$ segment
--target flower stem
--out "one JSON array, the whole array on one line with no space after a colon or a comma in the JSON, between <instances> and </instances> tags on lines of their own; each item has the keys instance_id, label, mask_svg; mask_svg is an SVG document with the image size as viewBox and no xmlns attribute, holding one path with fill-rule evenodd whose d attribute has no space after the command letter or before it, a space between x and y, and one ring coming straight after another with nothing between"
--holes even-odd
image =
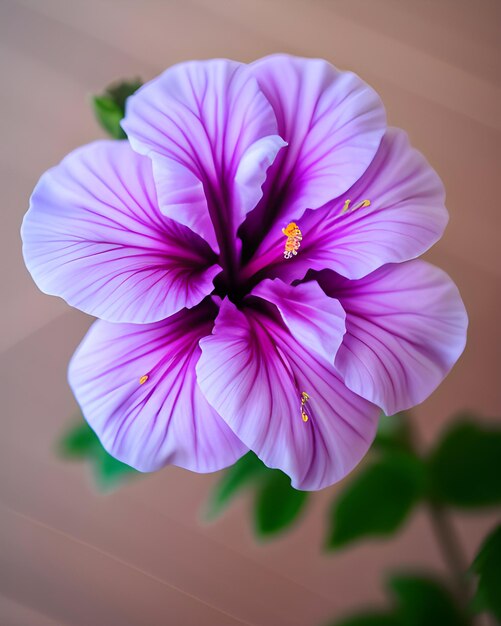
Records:
<instances>
[{"instance_id":1,"label":"flower stem","mask_svg":"<svg viewBox=\"0 0 501 626\"><path fill-rule=\"evenodd\" d=\"M471 584L467 577L468 563L463 551L459 537L450 516L449 510L429 496L426 499L426 505L430 517L431 525L444 560L449 570L453 593L465 614L469 615L469 603L473 595ZM421 447L419 437L416 432L415 424L408 418L407 425L407 443L416 455L420 454ZM470 616L469 623L475 624L476 620Z\"/></svg>"},{"instance_id":2,"label":"flower stem","mask_svg":"<svg viewBox=\"0 0 501 626\"><path fill-rule=\"evenodd\" d=\"M471 588L465 574L468 568L467 562L463 552L459 538L448 513L443 506L436 502L428 501L428 509L432 526L438 543L440 547L444 560L448 567L456 597L463 607L466 606L471 597Z\"/></svg>"}]
</instances>

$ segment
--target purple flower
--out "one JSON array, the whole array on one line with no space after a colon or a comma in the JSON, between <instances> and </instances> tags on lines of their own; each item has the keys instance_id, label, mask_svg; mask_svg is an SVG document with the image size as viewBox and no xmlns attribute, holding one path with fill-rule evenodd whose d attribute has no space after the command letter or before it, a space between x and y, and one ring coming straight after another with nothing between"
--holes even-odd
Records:
<instances>
[{"instance_id":1,"label":"purple flower","mask_svg":"<svg viewBox=\"0 0 501 626\"><path fill-rule=\"evenodd\" d=\"M354 74L339 71L326 62L280 55L268 57L249 65L223 60L184 63L171 68L130 97L123 126L129 141L100 141L78 149L41 177L22 228L26 264L40 288L97 318L69 365L69 382L87 420L112 455L142 471L152 471L170 463L203 473L224 468L251 448L268 466L283 469L298 489L319 489L341 479L359 462L373 441L380 407L389 414L422 402L445 377L464 349L467 319L457 288L443 272L416 258L440 239L447 222L443 187L437 175L399 129L387 129L383 106L377 94Z\"/></svg>"}]
</instances>

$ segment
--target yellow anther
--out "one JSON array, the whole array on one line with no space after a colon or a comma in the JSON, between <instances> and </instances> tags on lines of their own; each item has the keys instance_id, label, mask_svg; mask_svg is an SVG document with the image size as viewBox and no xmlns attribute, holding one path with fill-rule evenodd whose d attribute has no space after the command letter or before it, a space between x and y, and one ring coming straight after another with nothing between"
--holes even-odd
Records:
<instances>
[{"instance_id":1,"label":"yellow anther","mask_svg":"<svg viewBox=\"0 0 501 626\"><path fill-rule=\"evenodd\" d=\"M300 235L300 231L296 223L292 222L291 222L284 228L282 228L282 233L288 237L290 237L295 236L298 232Z\"/></svg>"},{"instance_id":2,"label":"yellow anther","mask_svg":"<svg viewBox=\"0 0 501 626\"><path fill-rule=\"evenodd\" d=\"M307 422L309 418L304 408L310 397L307 393L303 391L301 394L301 414L303 422Z\"/></svg>"},{"instance_id":3,"label":"yellow anther","mask_svg":"<svg viewBox=\"0 0 501 626\"><path fill-rule=\"evenodd\" d=\"M345 202L340 214L344 214L348 212L352 212L356 210L361 208L365 208L371 205L371 201L368 199L366 199L354 205L353 205L350 210L350 206L351 200L347 199Z\"/></svg>"},{"instance_id":4,"label":"yellow anther","mask_svg":"<svg viewBox=\"0 0 501 626\"><path fill-rule=\"evenodd\" d=\"M289 259L297 255L297 252L301 244L300 243L303 239L301 231L295 222L291 222L284 228L282 228L282 232L287 238L285 245L284 252L284 258Z\"/></svg>"},{"instance_id":5,"label":"yellow anther","mask_svg":"<svg viewBox=\"0 0 501 626\"><path fill-rule=\"evenodd\" d=\"M149 376L147 375L143 375L139 380L139 384L142 385L147 382L147 381L149 378Z\"/></svg>"}]
</instances>

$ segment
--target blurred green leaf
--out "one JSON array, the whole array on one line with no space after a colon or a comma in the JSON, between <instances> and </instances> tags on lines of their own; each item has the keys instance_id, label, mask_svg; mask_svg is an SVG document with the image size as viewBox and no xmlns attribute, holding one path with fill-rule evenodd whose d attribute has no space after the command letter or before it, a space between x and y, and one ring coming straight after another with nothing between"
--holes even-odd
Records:
<instances>
[{"instance_id":1,"label":"blurred green leaf","mask_svg":"<svg viewBox=\"0 0 501 626\"><path fill-rule=\"evenodd\" d=\"M482 545L478 554L472 566L472 570L479 576L477 590L473 603L474 610L478 611L487 610L493 613L497 619L501 621L501 523L494 530L487 538Z\"/></svg>"},{"instance_id":2,"label":"blurred green leaf","mask_svg":"<svg viewBox=\"0 0 501 626\"><path fill-rule=\"evenodd\" d=\"M118 486L125 480L133 475L138 475L137 470L109 455L101 446L100 452L96 457L94 465L94 473L98 484L101 489L105 491L112 489Z\"/></svg>"},{"instance_id":3,"label":"blurred green leaf","mask_svg":"<svg viewBox=\"0 0 501 626\"><path fill-rule=\"evenodd\" d=\"M90 464L97 484L103 490L109 490L119 485L125 478L138 473L135 469L117 460L106 452L95 433L83 419L81 422L73 426L64 434L59 443L59 452L63 458L78 460L87 460Z\"/></svg>"},{"instance_id":4,"label":"blurred green leaf","mask_svg":"<svg viewBox=\"0 0 501 626\"><path fill-rule=\"evenodd\" d=\"M331 514L331 526L326 548L336 549L357 540L370 537L390 535L399 529L423 493L425 481L425 470L422 461L411 454L394 452L387 453L384 457L361 470L334 501Z\"/></svg>"},{"instance_id":5,"label":"blurred green leaf","mask_svg":"<svg viewBox=\"0 0 501 626\"><path fill-rule=\"evenodd\" d=\"M85 458L96 452L102 446L94 432L85 421L81 421L78 425L74 426L64 434L59 443L59 451L62 456L68 458Z\"/></svg>"},{"instance_id":6,"label":"blurred green leaf","mask_svg":"<svg viewBox=\"0 0 501 626\"><path fill-rule=\"evenodd\" d=\"M210 497L207 516L211 519L219 515L227 506L235 495L250 484L255 482L256 479L272 471L267 468L253 452L249 452L239 459L235 464L224 471L221 478L214 489Z\"/></svg>"},{"instance_id":7,"label":"blurred green leaf","mask_svg":"<svg viewBox=\"0 0 501 626\"><path fill-rule=\"evenodd\" d=\"M112 138L119 139L125 139L126 135L120 125L125 113L125 103L128 97L134 93L143 84L138 80L117 82L108 87L104 93L92 98L92 103L95 116L101 126Z\"/></svg>"},{"instance_id":8,"label":"blurred green leaf","mask_svg":"<svg viewBox=\"0 0 501 626\"><path fill-rule=\"evenodd\" d=\"M94 96L92 102L95 116L101 127L114 139L125 139L126 135L120 125L120 123L123 118L123 113L118 106L105 96Z\"/></svg>"},{"instance_id":9,"label":"blurred green leaf","mask_svg":"<svg viewBox=\"0 0 501 626\"><path fill-rule=\"evenodd\" d=\"M389 586L397 601L396 614L402 626L430 626L435 624L446 626L467 626L468 621L459 608L449 590L433 578L415 575L398 575L392 577L389 582Z\"/></svg>"},{"instance_id":10,"label":"blurred green leaf","mask_svg":"<svg viewBox=\"0 0 501 626\"><path fill-rule=\"evenodd\" d=\"M390 613L375 612L364 612L335 622L330 626L401 626L401 624L397 617Z\"/></svg>"},{"instance_id":11,"label":"blurred green leaf","mask_svg":"<svg viewBox=\"0 0 501 626\"><path fill-rule=\"evenodd\" d=\"M259 487L255 503L254 512L255 528L258 535L264 537L282 532L296 520L306 504L309 493L304 491L298 491L291 486L289 476L278 470L271 470L269 474Z\"/></svg>"},{"instance_id":12,"label":"blurred green leaf","mask_svg":"<svg viewBox=\"0 0 501 626\"><path fill-rule=\"evenodd\" d=\"M377 433L374 443L375 448L385 451L397 450L412 451L410 421L411 417L409 413L401 412L396 414L388 416L382 413L379 420Z\"/></svg>"},{"instance_id":13,"label":"blurred green leaf","mask_svg":"<svg viewBox=\"0 0 501 626\"><path fill-rule=\"evenodd\" d=\"M143 84L139 78L128 80L118 81L107 87L105 92L122 111L125 112L125 105L127 98L138 90Z\"/></svg>"},{"instance_id":14,"label":"blurred green leaf","mask_svg":"<svg viewBox=\"0 0 501 626\"><path fill-rule=\"evenodd\" d=\"M454 598L447 588L432 577L413 574L400 575L392 576L388 585L392 597L390 606L386 613L380 610L368 611L334 622L331 626L468 626L469 622L462 609L458 607Z\"/></svg>"},{"instance_id":15,"label":"blurred green leaf","mask_svg":"<svg viewBox=\"0 0 501 626\"><path fill-rule=\"evenodd\" d=\"M445 503L464 508L494 505L501 504L501 424L480 424L475 420L463 416L461 420L451 426L429 458L430 486L433 497Z\"/></svg>"}]
</instances>

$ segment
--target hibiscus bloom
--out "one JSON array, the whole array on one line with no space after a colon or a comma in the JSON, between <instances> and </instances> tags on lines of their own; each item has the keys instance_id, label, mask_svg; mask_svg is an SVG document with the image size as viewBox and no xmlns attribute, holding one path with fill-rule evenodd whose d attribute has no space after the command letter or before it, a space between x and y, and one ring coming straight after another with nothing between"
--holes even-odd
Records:
<instances>
[{"instance_id":1,"label":"hibiscus bloom","mask_svg":"<svg viewBox=\"0 0 501 626\"><path fill-rule=\"evenodd\" d=\"M268 465L286 471L297 489L316 490L340 480L359 462L373 441L380 409L390 414L422 402L445 377L464 349L467 319L459 293L445 273L416 259L440 238L447 223L443 186L435 172L410 144L404 132L386 127L384 108L377 94L354 73L340 71L324 61L275 55L247 65L222 59L175 65L129 98L123 126L129 140L96 142L76 150L43 176L35 188L22 230L26 264L39 288L98 318L75 353L69 367L69 381L84 415L110 454L143 472L173 464L199 472L215 471L233 463L250 448Z\"/></svg>"}]
</instances>

